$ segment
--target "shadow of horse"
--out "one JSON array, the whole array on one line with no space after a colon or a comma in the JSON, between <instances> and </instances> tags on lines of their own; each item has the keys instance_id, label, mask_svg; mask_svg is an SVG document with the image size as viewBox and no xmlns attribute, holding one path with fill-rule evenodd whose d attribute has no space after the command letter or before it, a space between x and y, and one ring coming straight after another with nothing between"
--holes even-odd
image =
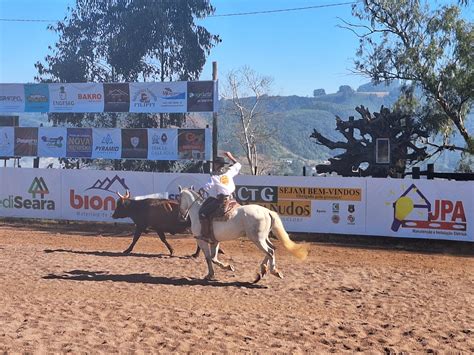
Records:
<instances>
[{"instance_id":1,"label":"shadow of horse","mask_svg":"<svg viewBox=\"0 0 474 355\"><path fill-rule=\"evenodd\" d=\"M188 278L173 278L157 276L153 276L148 273L134 274L109 274L103 271L72 270L61 275L51 274L41 277L44 279L49 280L53 279L79 281L92 281L99 282L106 281L162 285L183 286L202 286L225 287L230 287L258 289L265 289L268 287L250 282L242 282L236 281L232 282L210 281L202 279Z\"/></svg>"},{"instance_id":2,"label":"shadow of horse","mask_svg":"<svg viewBox=\"0 0 474 355\"><path fill-rule=\"evenodd\" d=\"M184 259L190 259L192 256L171 256L168 254L152 254L134 253L132 252L128 254L121 252L97 251L69 250L71 249L45 249L43 253L69 253L83 255L88 255L108 257L132 257L155 258L160 258L167 259L171 258Z\"/></svg>"}]
</instances>

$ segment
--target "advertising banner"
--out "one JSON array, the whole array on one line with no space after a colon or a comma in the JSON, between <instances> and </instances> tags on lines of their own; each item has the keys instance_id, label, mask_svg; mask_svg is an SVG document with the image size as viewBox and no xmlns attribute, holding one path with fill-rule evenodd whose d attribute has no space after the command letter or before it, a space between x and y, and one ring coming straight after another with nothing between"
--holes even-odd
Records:
<instances>
[{"instance_id":1,"label":"advertising banner","mask_svg":"<svg viewBox=\"0 0 474 355\"><path fill-rule=\"evenodd\" d=\"M122 145L121 138L121 129L105 128L97 128L93 130L93 141L92 158L115 159L121 159L121 149Z\"/></svg>"},{"instance_id":2,"label":"advertising banner","mask_svg":"<svg viewBox=\"0 0 474 355\"><path fill-rule=\"evenodd\" d=\"M104 112L129 112L130 106L130 98L129 83L103 83L104 97Z\"/></svg>"},{"instance_id":3,"label":"advertising banner","mask_svg":"<svg viewBox=\"0 0 474 355\"><path fill-rule=\"evenodd\" d=\"M182 113L186 112L186 82L155 82L153 83L130 83L130 95L131 99L130 106L130 112L151 112L174 113Z\"/></svg>"},{"instance_id":4,"label":"advertising banner","mask_svg":"<svg viewBox=\"0 0 474 355\"><path fill-rule=\"evenodd\" d=\"M201 129L178 129L178 151L179 159L209 160L210 156L206 156L205 131Z\"/></svg>"},{"instance_id":5,"label":"advertising banner","mask_svg":"<svg viewBox=\"0 0 474 355\"><path fill-rule=\"evenodd\" d=\"M158 91L158 99L160 110L160 112L171 113L185 113L187 110L187 82L166 82L161 83L157 83Z\"/></svg>"},{"instance_id":6,"label":"advertising banner","mask_svg":"<svg viewBox=\"0 0 474 355\"><path fill-rule=\"evenodd\" d=\"M61 194L60 171L51 169L26 169L4 168L0 170L0 216L11 217L38 218L42 218L59 219L61 215Z\"/></svg>"},{"instance_id":7,"label":"advertising banner","mask_svg":"<svg viewBox=\"0 0 474 355\"><path fill-rule=\"evenodd\" d=\"M0 157L10 157L14 156L14 148L15 136L14 127L0 127Z\"/></svg>"},{"instance_id":8,"label":"advertising banner","mask_svg":"<svg viewBox=\"0 0 474 355\"><path fill-rule=\"evenodd\" d=\"M474 241L474 214L469 212L474 209L474 186L472 182L465 182L430 180L368 179L368 192L367 223L371 225L369 232L373 235L382 235L386 236L456 240Z\"/></svg>"},{"instance_id":9,"label":"advertising banner","mask_svg":"<svg viewBox=\"0 0 474 355\"><path fill-rule=\"evenodd\" d=\"M113 220L111 216L116 207L117 193L125 194L126 190L130 191L132 197L136 196L149 194L153 192L153 175L149 173L127 172L115 171L109 172L105 171L83 170L67 170L62 172L62 184L63 196L62 200L63 212L63 218L74 220L106 221L131 222L130 219Z\"/></svg>"},{"instance_id":10,"label":"advertising banner","mask_svg":"<svg viewBox=\"0 0 474 355\"><path fill-rule=\"evenodd\" d=\"M258 204L278 213L282 219L286 228L291 231L301 232L352 234L365 234L365 220L366 194L365 180L360 178L334 178L259 176L244 176L238 175L235 180L237 186L236 193L237 200L243 204Z\"/></svg>"},{"instance_id":11,"label":"advertising banner","mask_svg":"<svg viewBox=\"0 0 474 355\"><path fill-rule=\"evenodd\" d=\"M25 112L48 112L49 108L49 91L48 84L24 84L25 106Z\"/></svg>"},{"instance_id":12,"label":"advertising banner","mask_svg":"<svg viewBox=\"0 0 474 355\"><path fill-rule=\"evenodd\" d=\"M104 109L103 88L102 84L92 83L78 83L74 84L62 83L49 84L50 102L50 112L103 112Z\"/></svg>"},{"instance_id":13,"label":"advertising banner","mask_svg":"<svg viewBox=\"0 0 474 355\"><path fill-rule=\"evenodd\" d=\"M147 129L121 129L122 139L122 158L137 159L146 159L148 154L148 138Z\"/></svg>"},{"instance_id":14,"label":"advertising banner","mask_svg":"<svg viewBox=\"0 0 474 355\"><path fill-rule=\"evenodd\" d=\"M23 112L25 109L25 93L24 89L23 84L0 84L0 112Z\"/></svg>"},{"instance_id":15,"label":"advertising banner","mask_svg":"<svg viewBox=\"0 0 474 355\"><path fill-rule=\"evenodd\" d=\"M34 127L15 127L14 130L15 137L14 156L37 156L38 152L38 128Z\"/></svg>"},{"instance_id":16,"label":"advertising banner","mask_svg":"<svg viewBox=\"0 0 474 355\"><path fill-rule=\"evenodd\" d=\"M67 128L67 151L66 153L67 157L90 158L92 154L92 128Z\"/></svg>"},{"instance_id":17,"label":"advertising banner","mask_svg":"<svg viewBox=\"0 0 474 355\"><path fill-rule=\"evenodd\" d=\"M148 159L153 160L179 160L178 154L177 129L148 129Z\"/></svg>"},{"instance_id":18,"label":"advertising banner","mask_svg":"<svg viewBox=\"0 0 474 355\"><path fill-rule=\"evenodd\" d=\"M192 82L187 82L187 95L188 93L187 110L189 112L212 112L214 108L214 81L194 81Z\"/></svg>"},{"instance_id":19,"label":"advertising banner","mask_svg":"<svg viewBox=\"0 0 474 355\"><path fill-rule=\"evenodd\" d=\"M38 130L38 156L43 157L66 157L67 128L61 127L54 127L48 128L40 127Z\"/></svg>"},{"instance_id":20,"label":"advertising banner","mask_svg":"<svg viewBox=\"0 0 474 355\"><path fill-rule=\"evenodd\" d=\"M175 200L179 197L179 186L188 188L193 187L196 191L206 183L209 179L209 175L205 174L182 174L176 173L172 174L168 173L161 174L153 174L154 182L154 193L167 193L169 198Z\"/></svg>"}]
</instances>

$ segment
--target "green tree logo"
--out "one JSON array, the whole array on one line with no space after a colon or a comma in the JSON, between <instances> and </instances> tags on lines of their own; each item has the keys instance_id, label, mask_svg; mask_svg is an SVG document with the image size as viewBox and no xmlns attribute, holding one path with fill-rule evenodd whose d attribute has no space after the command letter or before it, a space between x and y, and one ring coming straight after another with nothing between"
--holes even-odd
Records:
<instances>
[{"instance_id":1,"label":"green tree logo","mask_svg":"<svg viewBox=\"0 0 474 355\"><path fill-rule=\"evenodd\" d=\"M36 194L41 194L41 198L45 198L44 197L45 194L49 194L49 191L47 186L43 178L41 177L35 177L31 185L28 190L28 192L32 194L32 199L36 198Z\"/></svg>"}]
</instances>

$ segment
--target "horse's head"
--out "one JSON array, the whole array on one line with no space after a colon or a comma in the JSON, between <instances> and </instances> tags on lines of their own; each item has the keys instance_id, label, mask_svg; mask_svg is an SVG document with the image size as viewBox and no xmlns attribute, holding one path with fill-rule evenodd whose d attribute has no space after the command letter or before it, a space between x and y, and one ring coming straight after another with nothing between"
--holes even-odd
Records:
<instances>
[{"instance_id":1,"label":"horse's head","mask_svg":"<svg viewBox=\"0 0 474 355\"><path fill-rule=\"evenodd\" d=\"M179 193L179 198L178 196L179 206L179 211L182 219L186 220L189 214L190 209L199 201L203 199L193 190L193 187L187 188L183 188L180 186L178 187Z\"/></svg>"}]
</instances>

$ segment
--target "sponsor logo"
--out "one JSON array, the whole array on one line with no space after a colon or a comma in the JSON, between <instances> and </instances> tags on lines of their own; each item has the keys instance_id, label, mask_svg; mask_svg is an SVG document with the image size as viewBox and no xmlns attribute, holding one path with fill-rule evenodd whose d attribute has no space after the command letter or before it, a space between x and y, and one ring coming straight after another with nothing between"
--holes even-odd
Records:
<instances>
[{"instance_id":1,"label":"sponsor logo","mask_svg":"<svg viewBox=\"0 0 474 355\"><path fill-rule=\"evenodd\" d=\"M437 199L430 201L416 185L412 184L409 188L404 191L396 201L392 203L394 214L391 228L395 233L401 228L409 228L414 232L421 231L426 234L454 235L467 236L467 220L463 201L459 201L448 199Z\"/></svg>"},{"instance_id":2,"label":"sponsor logo","mask_svg":"<svg viewBox=\"0 0 474 355\"><path fill-rule=\"evenodd\" d=\"M335 213L339 213L339 209L340 209L339 203L333 203L332 206L332 212Z\"/></svg>"},{"instance_id":3,"label":"sponsor logo","mask_svg":"<svg viewBox=\"0 0 474 355\"><path fill-rule=\"evenodd\" d=\"M268 203L270 202L274 203L278 202L278 187L274 186L236 186L236 197L239 203L258 202Z\"/></svg>"},{"instance_id":4,"label":"sponsor logo","mask_svg":"<svg viewBox=\"0 0 474 355\"><path fill-rule=\"evenodd\" d=\"M350 213L354 213L355 211L355 205L353 204L349 204L348 207L348 212Z\"/></svg>"},{"instance_id":5,"label":"sponsor logo","mask_svg":"<svg viewBox=\"0 0 474 355\"><path fill-rule=\"evenodd\" d=\"M109 133L107 135L103 137L101 141L102 145L96 145L95 147L95 151L104 153L111 152L115 152L119 151L120 147L116 145L114 145L114 142L112 137Z\"/></svg>"},{"instance_id":6,"label":"sponsor logo","mask_svg":"<svg viewBox=\"0 0 474 355\"><path fill-rule=\"evenodd\" d=\"M35 94L27 96L27 101L33 103L41 103L48 102L48 97L43 95L38 94Z\"/></svg>"},{"instance_id":7,"label":"sponsor logo","mask_svg":"<svg viewBox=\"0 0 474 355\"><path fill-rule=\"evenodd\" d=\"M77 98L78 100L83 101L94 102L101 101L102 99L102 94L100 93L78 93Z\"/></svg>"},{"instance_id":8,"label":"sponsor logo","mask_svg":"<svg viewBox=\"0 0 474 355\"><path fill-rule=\"evenodd\" d=\"M0 96L0 101L17 102L23 102L23 100L21 96L9 95L11 96Z\"/></svg>"},{"instance_id":9,"label":"sponsor logo","mask_svg":"<svg viewBox=\"0 0 474 355\"><path fill-rule=\"evenodd\" d=\"M355 224L355 216L351 215L348 215L347 220L349 224Z\"/></svg>"},{"instance_id":10,"label":"sponsor logo","mask_svg":"<svg viewBox=\"0 0 474 355\"><path fill-rule=\"evenodd\" d=\"M297 201L281 200L276 203L258 203L261 205L269 209L269 210L277 212L280 216L307 217L311 217L311 201Z\"/></svg>"},{"instance_id":11,"label":"sponsor logo","mask_svg":"<svg viewBox=\"0 0 474 355\"><path fill-rule=\"evenodd\" d=\"M148 108L155 107L157 99L157 97L153 92L148 89L142 89L137 92L132 99L134 108L135 107L142 108Z\"/></svg>"},{"instance_id":12,"label":"sponsor logo","mask_svg":"<svg viewBox=\"0 0 474 355\"><path fill-rule=\"evenodd\" d=\"M280 198L285 199L292 199L315 200L334 200L357 201L361 201L361 188L334 188L312 187L279 187L279 194Z\"/></svg>"},{"instance_id":13,"label":"sponsor logo","mask_svg":"<svg viewBox=\"0 0 474 355\"><path fill-rule=\"evenodd\" d=\"M174 92L171 88L167 87L162 90L162 94L160 97L161 99L168 100L182 100L186 99L186 93L184 92Z\"/></svg>"},{"instance_id":14,"label":"sponsor logo","mask_svg":"<svg viewBox=\"0 0 474 355\"><path fill-rule=\"evenodd\" d=\"M75 104L74 100L68 100L68 96L64 86L60 86L59 91L57 94L57 98L54 100L53 101L53 105L58 106L74 106Z\"/></svg>"},{"instance_id":15,"label":"sponsor logo","mask_svg":"<svg viewBox=\"0 0 474 355\"><path fill-rule=\"evenodd\" d=\"M78 194L74 189L70 189L70 206L75 209L95 210L96 211L111 211L115 210L116 204L115 196L108 196L104 197L99 195L87 194ZM124 178L120 178L117 174L112 179L106 178L103 180L98 179L94 184L84 191L88 191L92 190L105 192L112 195L115 195L116 191L122 191L129 190Z\"/></svg>"},{"instance_id":16,"label":"sponsor logo","mask_svg":"<svg viewBox=\"0 0 474 355\"><path fill-rule=\"evenodd\" d=\"M64 136L55 137L51 137L43 136L42 135L41 140L46 143L46 146L50 147L54 147L61 148L63 145Z\"/></svg>"},{"instance_id":17,"label":"sponsor logo","mask_svg":"<svg viewBox=\"0 0 474 355\"><path fill-rule=\"evenodd\" d=\"M334 224L338 224L340 221L340 216L336 214L334 215L333 215L331 219Z\"/></svg>"},{"instance_id":18,"label":"sponsor logo","mask_svg":"<svg viewBox=\"0 0 474 355\"><path fill-rule=\"evenodd\" d=\"M45 196L49 194L49 190L43 177L35 177L32 182L28 190L27 190L30 195L31 193L31 198L25 198L22 196L18 196L11 195L4 199L0 199L0 208L10 209L14 208L16 209L49 210L55 210L55 201L46 199Z\"/></svg>"},{"instance_id":19,"label":"sponsor logo","mask_svg":"<svg viewBox=\"0 0 474 355\"><path fill-rule=\"evenodd\" d=\"M114 89L109 91L107 95L107 99L108 103L115 104L113 103L119 104L127 102L129 98L129 94L126 92L120 89Z\"/></svg>"}]
</instances>

